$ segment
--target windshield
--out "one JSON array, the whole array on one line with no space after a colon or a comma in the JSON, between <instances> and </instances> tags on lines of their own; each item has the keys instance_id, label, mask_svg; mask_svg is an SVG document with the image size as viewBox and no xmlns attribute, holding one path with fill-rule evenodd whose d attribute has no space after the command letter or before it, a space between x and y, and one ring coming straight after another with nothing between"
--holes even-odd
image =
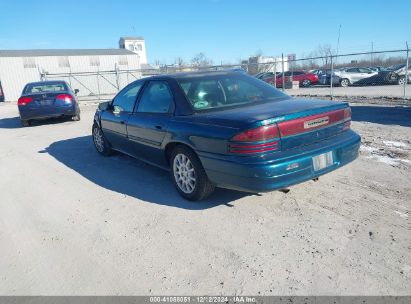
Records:
<instances>
[{"instance_id":1,"label":"windshield","mask_svg":"<svg viewBox=\"0 0 411 304\"><path fill-rule=\"evenodd\" d=\"M67 91L66 85L63 83L40 83L36 84L28 84L24 90L24 94L36 93L49 92L56 92Z\"/></svg>"},{"instance_id":2,"label":"windshield","mask_svg":"<svg viewBox=\"0 0 411 304\"><path fill-rule=\"evenodd\" d=\"M405 67L405 64L400 64L398 65L394 65L387 68L387 70L392 71L394 71L402 68Z\"/></svg>"},{"instance_id":3,"label":"windshield","mask_svg":"<svg viewBox=\"0 0 411 304\"><path fill-rule=\"evenodd\" d=\"M285 98L289 96L281 92L270 85L262 81L250 76L241 74L225 74L223 75L198 75L200 76L191 75L177 80L187 97L195 111L199 111L233 106L238 106Z\"/></svg>"}]
</instances>

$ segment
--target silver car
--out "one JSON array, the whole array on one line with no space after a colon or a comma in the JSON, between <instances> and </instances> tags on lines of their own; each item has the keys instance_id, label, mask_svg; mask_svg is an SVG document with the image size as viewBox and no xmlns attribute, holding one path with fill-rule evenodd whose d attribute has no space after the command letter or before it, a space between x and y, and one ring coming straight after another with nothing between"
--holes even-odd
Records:
<instances>
[{"instance_id":1,"label":"silver car","mask_svg":"<svg viewBox=\"0 0 411 304\"><path fill-rule=\"evenodd\" d=\"M397 76L398 75L397 79L397 83L400 85L404 85L405 83L406 75L407 77L407 83L411 83L411 65L408 66L408 70L406 74L406 64L399 64L397 65L391 66L386 69L388 71L394 72Z\"/></svg>"},{"instance_id":2,"label":"silver car","mask_svg":"<svg viewBox=\"0 0 411 304\"><path fill-rule=\"evenodd\" d=\"M348 68L339 70L334 72L334 75L338 76L340 79L340 84L342 87L346 87L350 85L354 84L359 81L366 78L371 77L378 74L379 73L368 68L354 67L350 68Z\"/></svg>"}]
</instances>

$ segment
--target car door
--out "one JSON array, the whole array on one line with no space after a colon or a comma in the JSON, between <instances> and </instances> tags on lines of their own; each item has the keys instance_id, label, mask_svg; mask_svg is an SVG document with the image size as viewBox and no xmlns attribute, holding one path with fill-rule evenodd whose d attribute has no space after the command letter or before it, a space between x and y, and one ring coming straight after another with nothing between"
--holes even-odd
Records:
<instances>
[{"instance_id":1,"label":"car door","mask_svg":"<svg viewBox=\"0 0 411 304\"><path fill-rule=\"evenodd\" d=\"M378 74L370 69L366 68L359 68L359 77L358 81L359 80L363 79L368 78L376 74Z\"/></svg>"},{"instance_id":2,"label":"car door","mask_svg":"<svg viewBox=\"0 0 411 304\"><path fill-rule=\"evenodd\" d=\"M295 81L299 81L301 83L305 78L304 79L305 74L303 72L299 71L294 71L293 74L292 80Z\"/></svg>"},{"instance_id":3,"label":"car door","mask_svg":"<svg viewBox=\"0 0 411 304\"><path fill-rule=\"evenodd\" d=\"M174 98L169 83L165 80L150 80L147 84L141 94L138 102L134 111L129 117L127 123L127 128L128 138L133 148L133 153L135 156L152 163L163 167L167 165L162 148L162 144L167 132L167 124L171 117L174 110Z\"/></svg>"},{"instance_id":4,"label":"car door","mask_svg":"<svg viewBox=\"0 0 411 304\"><path fill-rule=\"evenodd\" d=\"M276 80L276 86L278 87L282 87L283 83L283 78L285 83L288 79L290 75L291 77L291 72L284 72L286 73L281 73L277 75Z\"/></svg>"},{"instance_id":5,"label":"car door","mask_svg":"<svg viewBox=\"0 0 411 304\"><path fill-rule=\"evenodd\" d=\"M348 78L350 81L350 83L354 83L359 80L359 72L358 68L350 68L346 70L344 74L345 74L346 77L341 77L344 78Z\"/></svg>"},{"instance_id":6,"label":"car door","mask_svg":"<svg viewBox=\"0 0 411 304\"><path fill-rule=\"evenodd\" d=\"M126 122L133 111L138 94L144 83L144 81L138 81L130 84L120 91L112 101L108 109L101 114L101 127L105 136L113 148L130 154L130 148L128 144Z\"/></svg>"}]
</instances>

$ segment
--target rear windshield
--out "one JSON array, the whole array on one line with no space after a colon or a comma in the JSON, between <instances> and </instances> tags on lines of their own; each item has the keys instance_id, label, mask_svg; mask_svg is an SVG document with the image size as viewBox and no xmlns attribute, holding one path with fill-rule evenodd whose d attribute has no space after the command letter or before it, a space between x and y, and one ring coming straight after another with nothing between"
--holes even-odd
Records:
<instances>
[{"instance_id":1,"label":"rear windshield","mask_svg":"<svg viewBox=\"0 0 411 304\"><path fill-rule=\"evenodd\" d=\"M198 75L177 79L180 85L195 111L198 111L228 107L239 106L285 98L289 96L276 89L272 86L260 80L250 76L238 73L239 74L209 75Z\"/></svg>"},{"instance_id":2,"label":"rear windshield","mask_svg":"<svg viewBox=\"0 0 411 304\"><path fill-rule=\"evenodd\" d=\"M47 83L42 84L29 84L25 87L24 94L33 93L52 92L56 92L67 91L67 86L63 83Z\"/></svg>"}]
</instances>

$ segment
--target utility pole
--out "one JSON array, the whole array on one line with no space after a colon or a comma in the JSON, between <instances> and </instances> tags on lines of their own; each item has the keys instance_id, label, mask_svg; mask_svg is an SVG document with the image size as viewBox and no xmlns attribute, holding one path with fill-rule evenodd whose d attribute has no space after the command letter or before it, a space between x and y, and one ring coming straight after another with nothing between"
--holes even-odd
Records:
<instances>
[{"instance_id":1,"label":"utility pole","mask_svg":"<svg viewBox=\"0 0 411 304\"><path fill-rule=\"evenodd\" d=\"M334 61L337 61L337 59L339 51L340 36L341 34L341 24L339 25L338 36L337 42L336 55L336 60Z\"/></svg>"},{"instance_id":2,"label":"utility pole","mask_svg":"<svg viewBox=\"0 0 411 304\"><path fill-rule=\"evenodd\" d=\"M333 78L334 70L333 57L331 51L330 52L331 69L330 78L330 99L333 100Z\"/></svg>"},{"instance_id":3,"label":"utility pole","mask_svg":"<svg viewBox=\"0 0 411 304\"><path fill-rule=\"evenodd\" d=\"M284 88L285 84L284 69L284 56L283 52L281 56L282 60L282 91L283 91L286 89Z\"/></svg>"},{"instance_id":4,"label":"utility pole","mask_svg":"<svg viewBox=\"0 0 411 304\"><path fill-rule=\"evenodd\" d=\"M403 94L404 100L406 97L406 87L408 83L408 79L409 65L409 48L407 40L406 42L406 58L405 75L405 80L403 90Z\"/></svg>"}]
</instances>

